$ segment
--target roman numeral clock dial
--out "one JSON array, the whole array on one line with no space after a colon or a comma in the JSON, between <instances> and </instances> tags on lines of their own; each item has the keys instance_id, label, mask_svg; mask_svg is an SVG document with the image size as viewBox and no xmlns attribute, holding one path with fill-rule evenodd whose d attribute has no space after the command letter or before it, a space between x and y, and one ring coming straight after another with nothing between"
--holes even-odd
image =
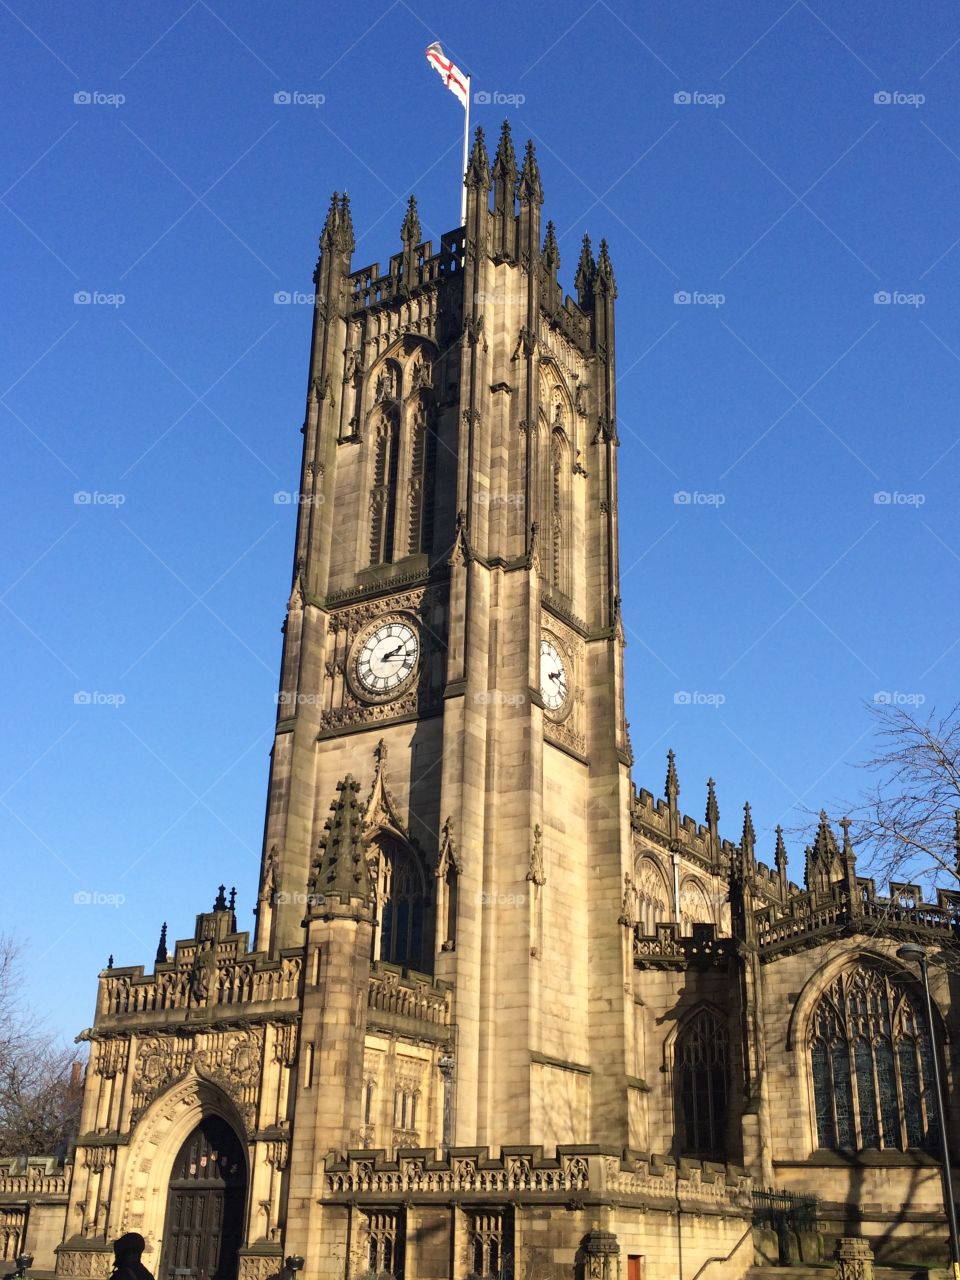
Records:
<instances>
[{"instance_id":1,"label":"roman numeral clock dial","mask_svg":"<svg viewBox=\"0 0 960 1280\"><path fill-rule=\"evenodd\" d=\"M569 682L566 664L556 644L550 639L542 638L540 645L540 693L546 710L555 715L561 712L567 705L569 694Z\"/></svg>"},{"instance_id":2,"label":"roman numeral clock dial","mask_svg":"<svg viewBox=\"0 0 960 1280\"><path fill-rule=\"evenodd\" d=\"M420 643L417 631L412 623L402 619L394 619L379 623L362 634L355 648L351 672L358 692L367 699L384 700L394 697L410 683L417 669L420 656Z\"/></svg>"}]
</instances>

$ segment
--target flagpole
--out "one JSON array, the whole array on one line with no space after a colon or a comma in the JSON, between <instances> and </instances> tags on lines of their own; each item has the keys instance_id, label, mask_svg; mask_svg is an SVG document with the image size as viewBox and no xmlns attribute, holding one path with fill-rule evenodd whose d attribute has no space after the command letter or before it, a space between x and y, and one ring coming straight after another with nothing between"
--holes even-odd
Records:
<instances>
[{"instance_id":1,"label":"flagpole","mask_svg":"<svg viewBox=\"0 0 960 1280\"><path fill-rule=\"evenodd\" d=\"M469 132L471 89L472 78L467 75L466 82L466 95L463 152L463 161L461 171L461 224L465 226L467 211L467 196L465 182L465 177L469 159Z\"/></svg>"}]
</instances>

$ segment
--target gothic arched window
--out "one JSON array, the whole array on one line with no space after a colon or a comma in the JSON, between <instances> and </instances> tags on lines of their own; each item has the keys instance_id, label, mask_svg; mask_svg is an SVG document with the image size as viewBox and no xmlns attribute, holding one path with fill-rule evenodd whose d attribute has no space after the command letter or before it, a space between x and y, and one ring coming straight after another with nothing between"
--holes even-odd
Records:
<instances>
[{"instance_id":1,"label":"gothic arched window","mask_svg":"<svg viewBox=\"0 0 960 1280\"><path fill-rule=\"evenodd\" d=\"M565 434L561 426L555 425L551 433L550 466L551 556L551 584L557 590L569 595L568 567L571 515L570 511L569 482L570 475L569 452Z\"/></svg>"},{"instance_id":2,"label":"gothic arched window","mask_svg":"<svg viewBox=\"0 0 960 1280\"><path fill-rule=\"evenodd\" d=\"M395 839L381 844L377 893L379 922L379 960L416 969L422 968L424 904L424 886L420 869L412 851Z\"/></svg>"},{"instance_id":3,"label":"gothic arched window","mask_svg":"<svg viewBox=\"0 0 960 1280\"><path fill-rule=\"evenodd\" d=\"M436 467L436 433L426 404L422 398L413 407L410 418L409 455L408 553L431 552L433 539L433 479Z\"/></svg>"},{"instance_id":4,"label":"gothic arched window","mask_svg":"<svg viewBox=\"0 0 960 1280\"><path fill-rule=\"evenodd\" d=\"M681 931L684 936L692 935L694 924L713 922L705 888L700 881L689 876L680 885L680 903Z\"/></svg>"},{"instance_id":5,"label":"gothic arched window","mask_svg":"<svg viewBox=\"0 0 960 1280\"><path fill-rule=\"evenodd\" d=\"M643 857L636 860L635 867L635 884L637 895L638 929L643 936L651 936L655 934L657 923L667 919L668 892L665 880L656 863L650 858Z\"/></svg>"},{"instance_id":6,"label":"gothic arched window","mask_svg":"<svg viewBox=\"0 0 960 1280\"><path fill-rule=\"evenodd\" d=\"M372 564L392 562L394 552L394 531L396 511L397 472L399 463L399 410L392 404L384 407L378 416L374 446L373 487L371 493L371 542L370 555Z\"/></svg>"},{"instance_id":7,"label":"gothic arched window","mask_svg":"<svg viewBox=\"0 0 960 1280\"><path fill-rule=\"evenodd\" d=\"M702 1009L687 1022L678 1035L675 1048L675 1072L678 1139L680 1154L722 1160L725 1152L728 1081L728 1034L723 1019L710 1009Z\"/></svg>"},{"instance_id":8,"label":"gothic arched window","mask_svg":"<svg viewBox=\"0 0 960 1280\"><path fill-rule=\"evenodd\" d=\"M812 1014L808 1043L812 1068L818 1148L837 1150L859 1150L864 1148L905 1149L936 1146L938 1131L930 1043L919 1001L908 990L874 968L862 966L839 975L822 994Z\"/></svg>"}]
</instances>

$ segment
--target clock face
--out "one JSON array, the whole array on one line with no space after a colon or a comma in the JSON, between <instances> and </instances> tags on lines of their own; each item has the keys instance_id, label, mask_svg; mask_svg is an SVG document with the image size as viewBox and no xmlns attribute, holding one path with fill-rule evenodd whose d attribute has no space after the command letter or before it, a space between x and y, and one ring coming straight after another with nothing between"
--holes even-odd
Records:
<instances>
[{"instance_id":1,"label":"clock face","mask_svg":"<svg viewBox=\"0 0 960 1280\"><path fill-rule=\"evenodd\" d=\"M540 646L540 692L545 708L553 712L560 710L568 699L568 679L566 665L556 645L550 639L542 638Z\"/></svg>"},{"instance_id":2,"label":"clock face","mask_svg":"<svg viewBox=\"0 0 960 1280\"><path fill-rule=\"evenodd\" d=\"M356 652L354 669L357 683L364 692L378 698L392 694L404 684L415 670L419 659L420 647L417 633L411 623L401 620L382 622L366 635Z\"/></svg>"}]
</instances>

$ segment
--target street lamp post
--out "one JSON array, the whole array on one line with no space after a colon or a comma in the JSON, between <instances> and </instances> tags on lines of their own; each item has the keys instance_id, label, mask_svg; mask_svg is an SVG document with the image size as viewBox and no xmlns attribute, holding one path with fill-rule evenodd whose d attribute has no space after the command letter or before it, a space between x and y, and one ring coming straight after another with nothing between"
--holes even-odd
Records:
<instances>
[{"instance_id":1,"label":"street lamp post","mask_svg":"<svg viewBox=\"0 0 960 1280\"><path fill-rule=\"evenodd\" d=\"M915 961L919 964L925 994L928 1030L930 1041L942 1157L943 1192L949 1228L953 1280L960 1280L960 1248L947 1133L947 1122L940 1076L939 1059L933 1010L928 978L928 962L926 949L916 944L906 944L897 951L897 957L905 962Z\"/></svg>"}]
</instances>

